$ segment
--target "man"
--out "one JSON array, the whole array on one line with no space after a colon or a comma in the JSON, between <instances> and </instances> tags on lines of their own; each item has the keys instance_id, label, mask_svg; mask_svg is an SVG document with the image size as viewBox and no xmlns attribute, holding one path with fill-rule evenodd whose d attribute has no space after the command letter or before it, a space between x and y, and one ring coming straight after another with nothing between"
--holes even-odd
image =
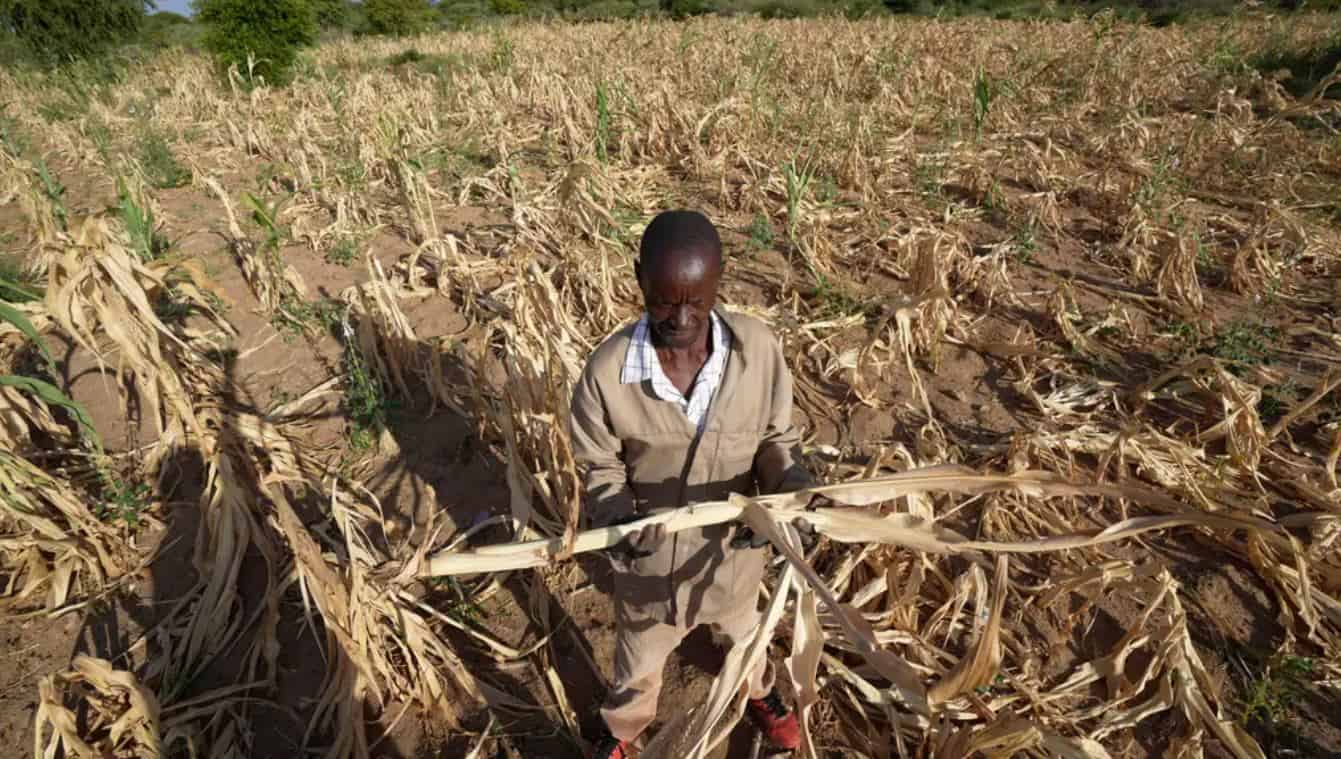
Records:
<instances>
[{"instance_id":1,"label":"man","mask_svg":"<svg viewBox=\"0 0 1341 759\"><path fill-rule=\"evenodd\" d=\"M762 321L715 309L724 264L718 232L703 214L672 210L655 217L644 234L635 270L647 312L638 322L607 339L593 354L573 394L571 429L575 458L585 470L586 510L592 527L615 524L691 503L723 499L731 492L787 493L811 484L799 455L799 436L792 423L792 381L777 338ZM665 661L684 637L698 625L708 624L736 645L745 643L760 619L758 597L765 566L764 542L743 526L720 525L668 534L660 525L638 531L611 552L615 573L616 644L613 685L601 712L607 728L591 756L600 759L625 759L655 715ZM766 660L749 677L750 716L776 748L793 749L799 745L799 726L772 684L772 667Z\"/></svg>"}]
</instances>

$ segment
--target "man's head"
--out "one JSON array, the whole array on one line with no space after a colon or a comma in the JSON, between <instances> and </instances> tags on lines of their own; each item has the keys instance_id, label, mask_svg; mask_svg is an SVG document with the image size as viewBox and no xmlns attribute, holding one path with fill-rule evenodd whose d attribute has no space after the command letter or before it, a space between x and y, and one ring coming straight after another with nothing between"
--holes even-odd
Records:
<instances>
[{"instance_id":1,"label":"man's head","mask_svg":"<svg viewBox=\"0 0 1341 759\"><path fill-rule=\"evenodd\" d=\"M634 268L643 294L653 338L657 344L677 349L705 343L724 265L719 234L709 220L700 213L691 211L668 211L660 214L649 224L641 239L639 259Z\"/></svg>"}]
</instances>

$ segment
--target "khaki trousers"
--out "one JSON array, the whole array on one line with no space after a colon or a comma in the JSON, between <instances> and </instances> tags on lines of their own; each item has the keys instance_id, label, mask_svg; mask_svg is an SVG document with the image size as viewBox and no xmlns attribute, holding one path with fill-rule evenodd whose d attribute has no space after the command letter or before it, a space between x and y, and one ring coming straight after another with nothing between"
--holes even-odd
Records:
<instances>
[{"instance_id":1,"label":"khaki trousers","mask_svg":"<svg viewBox=\"0 0 1341 759\"><path fill-rule=\"evenodd\" d=\"M663 669L670 655L693 628L644 619L632 622L617 614L614 668L614 681L601 711L602 716L611 733L619 740L631 742L637 739L656 718L658 700L663 680ZM729 640L733 646L745 645L761 618L761 613L754 605L743 605L739 612L710 623L714 633ZM772 667L765 655L748 679L749 698L764 698L773 687Z\"/></svg>"}]
</instances>

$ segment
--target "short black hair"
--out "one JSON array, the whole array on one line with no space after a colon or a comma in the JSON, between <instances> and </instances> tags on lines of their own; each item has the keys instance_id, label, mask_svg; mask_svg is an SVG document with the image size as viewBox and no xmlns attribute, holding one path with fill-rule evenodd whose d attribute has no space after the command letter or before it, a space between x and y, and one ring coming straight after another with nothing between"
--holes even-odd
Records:
<instances>
[{"instance_id":1,"label":"short black hair","mask_svg":"<svg viewBox=\"0 0 1341 759\"><path fill-rule=\"evenodd\" d=\"M646 265L668 253L693 251L710 254L720 263L722 259L722 249L719 233L709 219L700 212L688 210L669 210L658 214L647 227L641 239L638 259Z\"/></svg>"}]
</instances>

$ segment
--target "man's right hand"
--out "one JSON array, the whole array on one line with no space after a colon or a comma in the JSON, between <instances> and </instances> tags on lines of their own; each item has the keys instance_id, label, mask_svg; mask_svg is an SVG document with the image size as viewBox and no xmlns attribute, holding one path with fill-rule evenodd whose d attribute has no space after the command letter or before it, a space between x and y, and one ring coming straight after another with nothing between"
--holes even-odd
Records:
<instances>
[{"instance_id":1,"label":"man's right hand","mask_svg":"<svg viewBox=\"0 0 1341 759\"><path fill-rule=\"evenodd\" d=\"M621 541L612 547L612 551L626 556L630 561L650 556L658 550L665 541L668 535L664 524L653 524L645 527L629 534ZM637 514L618 521L614 525L626 524L643 518L647 515Z\"/></svg>"}]
</instances>

